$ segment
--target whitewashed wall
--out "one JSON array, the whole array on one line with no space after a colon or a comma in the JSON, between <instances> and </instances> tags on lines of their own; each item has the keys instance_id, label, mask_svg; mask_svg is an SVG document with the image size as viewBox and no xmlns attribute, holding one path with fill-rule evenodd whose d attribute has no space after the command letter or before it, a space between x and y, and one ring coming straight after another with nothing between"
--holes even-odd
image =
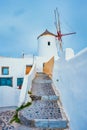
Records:
<instances>
[{"instance_id":1,"label":"whitewashed wall","mask_svg":"<svg viewBox=\"0 0 87 130\"><path fill-rule=\"evenodd\" d=\"M71 130L86 130L87 128L87 48L86 48L74 57L71 59L67 61L56 61L54 67L54 71L53 80L55 84L55 85L60 92L61 98L64 108L64 109L68 115L70 119L70 124Z\"/></svg>"},{"instance_id":2,"label":"whitewashed wall","mask_svg":"<svg viewBox=\"0 0 87 130\"><path fill-rule=\"evenodd\" d=\"M0 87L0 107L4 107L15 106L17 107L19 99L20 94L20 90L19 89L15 89L11 87L5 86L4 87Z\"/></svg>"},{"instance_id":3,"label":"whitewashed wall","mask_svg":"<svg viewBox=\"0 0 87 130\"><path fill-rule=\"evenodd\" d=\"M33 58L32 57L30 58L0 58L0 77L13 77L13 87L16 88L17 86L17 78L19 78L24 77L26 65L31 65L33 62ZM4 67L9 67L9 75L2 75L1 68Z\"/></svg>"}]
</instances>

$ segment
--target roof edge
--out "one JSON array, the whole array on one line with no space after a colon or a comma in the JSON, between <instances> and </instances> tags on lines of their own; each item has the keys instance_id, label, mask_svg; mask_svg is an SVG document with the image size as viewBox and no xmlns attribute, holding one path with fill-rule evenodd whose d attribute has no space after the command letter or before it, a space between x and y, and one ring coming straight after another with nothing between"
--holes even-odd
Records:
<instances>
[{"instance_id":1,"label":"roof edge","mask_svg":"<svg viewBox=\"0 0 87 130\"><path fill-rule=\"evenodd\" d=\"M37 37L38 40L41 36L48 35L56 36L56 35L50 32L46 29L42 34Z\"/></svg>"}]
</instances>

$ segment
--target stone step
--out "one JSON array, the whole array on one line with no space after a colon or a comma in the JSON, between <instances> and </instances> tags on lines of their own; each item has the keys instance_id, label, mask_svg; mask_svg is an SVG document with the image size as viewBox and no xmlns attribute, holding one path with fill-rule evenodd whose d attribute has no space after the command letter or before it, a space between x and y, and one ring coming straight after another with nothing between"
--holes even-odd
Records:
<instances>
[{"instance_id":1,"label":"stone step","mask_svg":"<svg viewBox=\"0 0 87 130\"><path fill-rule=\"evenodd\" d=\"M37 72L36 75L36 77L40 77L48 79L52 79L45 73L41 72Z\"/></svg>"},{"instance_id":2,"label":"stone step","mask_svg":"<svg viewBox=\"0 0 87 130\"><path fill-rule=\"evenodd\" d=\"M56 101L33 101L32 105L30 107L26 108L23 110L19 112L19 115L18 113L21 123L25 125L25 126L39 128L55 128L62 129L67 128L68 122L64 117L61 110Z\"/></svg>"},{"instance_id":3,"label":"stone step","mask_svg":"<svg viewBox=\"0 0 87 130\"><path fill-rule=\"evenodd\" d=\"M41 128L29 127L25 126L21 124L22 125L18 124L16 126L14 125L15 126L13 130L70 130L68 129L63 129L51 128ZM0 130L2 130L1 128Z\"/></svg>"},{"instance_id":4,"label":"stone step","mask_svg":"<svg viewBox=\"0 0 87 130\"><path fill-rule=\"evenodd\" d=\"M46 101L46 100L51 101L56 101L60 98L59 97L55 95L50 95L52 96L43 96L42 95L41 100Z\"/></svg>"},{"instance_id":5,"label":"stone step","mask_svg":"<svg viewBox=\"0 0 87 130\"><path fill-rule=\"evenodd\" d=\"M40 100L47 101L45 100L52 101L56 101L60 98L59 97L55 95L47 96L42 96L30 95L30 96L32 100L33 101Z\"/></svg>"},{"instance_id":6,"label":"stone step","mask_svg":"<svg viewBox=\"0 0 87 130\"><path fill-rule=\"evenodd\" d=\"M32 82L35 83L52 83L53 81L52 80L47 74L43 73L37 73L36 76Z\"/></svg>"},{"instance_id":7,"label":"stone step","mask_svg":"<svg viewBox=\"0 0 87 130\"><path fill-rule=\"evenodd\" d=\"M48 96L55 95L55 93L52 87L52 84L50 83L42 83L44 84L40 83L32 83L32 86L31 91L33 95L40 96Z\"/></svg>"},{"instance_id":8,"label":"stone step","mask_svg":"<svg viewBox=\"0 0 87 130\"><path fill-rule=\"evenodd\" d=\"M15 113L15 109L14 109L11 107L12 108L8 107L10 108L6 108L2 109L4 110L0 109L0 130L48 130L49 129L44 128L38 128L25 126L25 125L13 122L14 123L10 123L10 121L14 115ZM52 128L50 129L49 130L58 130L60 129L55 129ZM68 130L68 129L67 128L67 130Z\"/></svg>"},{"instance_id":9,"label":"stone step","mask_svg":"<svg viewBox=\"0 0 87 130\"><path fill-rule=\"evenodd\" d=\"M32 83L43 83L41 84L46 83L51 83L54 82L50 79L45 79L45 77L42 81L42 77L37 78L39 77L34 77L36 78L32 80Z\"/></svg>"}]
</instances>

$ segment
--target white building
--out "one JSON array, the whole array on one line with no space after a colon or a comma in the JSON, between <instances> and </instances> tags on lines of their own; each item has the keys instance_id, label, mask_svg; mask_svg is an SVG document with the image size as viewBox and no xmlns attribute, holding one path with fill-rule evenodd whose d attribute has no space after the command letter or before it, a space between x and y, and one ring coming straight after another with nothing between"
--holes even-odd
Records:
<instances>
[{"instance_id":1,"label":"white building","mask_svg":"<svg viewBox=\"0 0 87 130\"><path fill-rule=\"evenodd\" d=\"M38 39L38 56L35 56L35 58L32 56L30 58L30 55L26 55L22 58L16 58L4 57L0 57L0 86L8 86L16 88L21 88L25 74L26 74L26 70L29 71L30 71L30 70L33 65L35 59L36 62L36 68L37 72L42 72L43 70L43 63L48 61L48 60L54 56L54 57L56 61L59 57L58 58L58 54L57 50L58 51L56 43L56 39L55 34L52 33L47 30L45 32L38 36L37 41ZM69 59L74 56L73 50L71 49L66 49L64 56L67 59L65 60Z\"/></svg>"},{"instance_id":2,"label":"white building","mask_svg":"<svg viewBox=\"0 0 87 130\"><path fill-rule=\"evenodd\" d=\"M2 57L4 58L0 58L0 86L7 86L17 88L19 87L19 89L22 85L24 76L26 72L26 70L27 68L32 66L33 62L33 58L32 57L30 58L10 58Z\"/></svg>"},{"instance_id":3,"label":"white building","mask_svg":"<svg viewBox=\"0 0 87 130\"><path fill-rule=\"evenodd\" d=\"M0 102L0 107L9 106L21 106L24 102L25 104L27 98L29 102L29 99L25 96L30 97L26 94L28 94L28 90L30 90L32 84L32 80L35 76L36 72L43 72L43 67L44 63L48 61L54 56L54 59L57 60L58 60L59 56L58 55L58 50L56 41L56 37L55 34L52 33L47 30L39 36L38 37L38 56L23 55L23 57L21 58L16 58L4 57L0 57L0 97L2 98L2 102ZM66 58L66 60L70 59L73 55L74 54L72 50L68 49L64 52L62 53L65 55L61 55L64 57L60 57L63 59ZM21 88L21 92L20 90Z\"/></svg>"}]
</instances>

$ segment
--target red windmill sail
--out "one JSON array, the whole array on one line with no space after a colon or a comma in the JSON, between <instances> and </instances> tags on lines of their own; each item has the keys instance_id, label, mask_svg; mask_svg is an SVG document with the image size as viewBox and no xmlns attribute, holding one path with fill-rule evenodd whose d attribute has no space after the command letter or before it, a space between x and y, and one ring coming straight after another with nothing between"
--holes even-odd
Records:
<instances>
[{"instance_id":1,"label":"red windmill sail","mask_svg":"<svg viewBox=\"0 0 87 130\"><path fill-rule=\"evenodd\" d=\"M75 34L77 33L75 32L63 34L61 32L60 22L59 15L57 8L56 9L55 11L54 9L55 17L55 24L57 32L57 35L55 35L58 39L59 43L59 47L61 51L63 51L62 42L62 36L70 35Z\"/></svg>"}]
</instances>

